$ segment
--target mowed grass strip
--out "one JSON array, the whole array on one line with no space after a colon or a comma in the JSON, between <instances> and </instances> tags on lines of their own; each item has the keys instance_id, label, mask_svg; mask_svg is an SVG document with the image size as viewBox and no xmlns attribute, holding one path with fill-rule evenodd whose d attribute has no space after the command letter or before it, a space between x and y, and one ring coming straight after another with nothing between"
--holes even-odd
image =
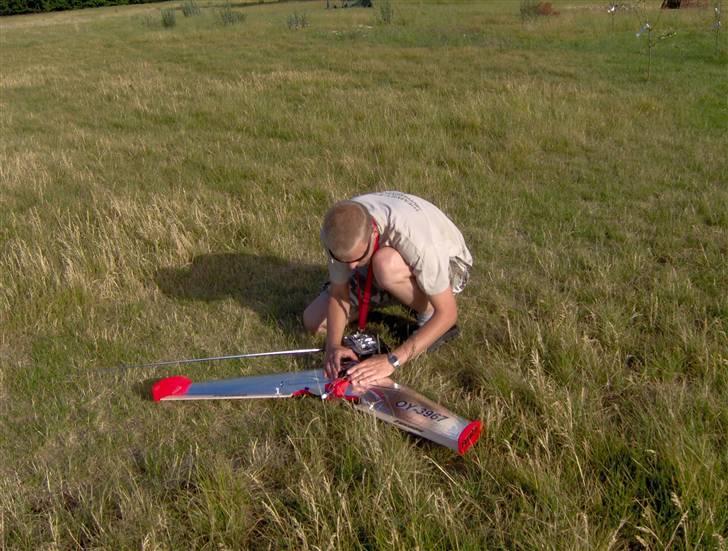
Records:
<instances>
[{"instance_id":1,"label":"mowed grass strip","mask_svg":"<svg viewBox=\"0 0 728 551\"><path fill-rule=\"evenodd\" d=\"M3 18L0 27L0 542L14 548L575 548L725 548L728 531L728 190L728 86L725 36L711 34L712 12L701 9L660 12L658 1L644 3L643 12L619 10L613 20L598 2L554 2L559 15L521 21L518 2L394 2L393 25L379 24L377 9L325 9L323 1L232 7L246 20L224 27L217 14L221 4L200 4L203 13L163 29L159 9L175 3ZM358 193L396 188L426 197L443 208L462 229L477 261L472 280L459 303L464 336L446 348L406 365L398 379L464 416L482 419L487 429L477 446L462 458L343 406L311 400L164 404L149 402L150 381L177 372L200 379L313 368L319 359L265 359L150 372L105 370L123 363L310 346L322 342L303 333L299 315L326 277L318 234L320 219L331 201ZM634 37L646 13L659 34L678 33L655 43L648 80L646 40ZM305 13L309 26L291 32L286 23L292 13Z\"/></svg>"}]
</instances>

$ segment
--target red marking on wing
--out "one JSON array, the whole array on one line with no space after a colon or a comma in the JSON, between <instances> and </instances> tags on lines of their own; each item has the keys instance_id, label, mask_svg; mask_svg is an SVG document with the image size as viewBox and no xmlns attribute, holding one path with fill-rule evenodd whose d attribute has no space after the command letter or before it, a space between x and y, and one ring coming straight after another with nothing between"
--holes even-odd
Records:
<instances>
[{"instance_id":1,"label":"red marking on wing","mask_svg":"<svg viewBox=\"0 0 728 551\"><path fill-rule=\"evenodd\" d=\"M152 396L155 401L159 401L169 396L178 396L186 394L193 381L183 376L173 376L161 380L154 384L152 388Z\"/></svg>"},{"instance_id":2,"label":"red marking on wing","mask_svg":"<svg viewBox=\"0 0 728 551\"><path fill-rule=\"evenodd\" d=\"M458 453L463 454L469 450L479 439L482 429L482 424L478 419L468 424L459 435L458 442Z\"/></svg>"},{"instance_id":3,"label":"red marking on wing","mask_svg":"<svg viewBox=\"0 0 728 551\"><path fill-rule=\"evenodd\" d=\"M328 395L337 398L343 398L350 383L347 379L343 378L339 378L332 381L325 386L325 390Z\"/></svg>"}]
</instances>

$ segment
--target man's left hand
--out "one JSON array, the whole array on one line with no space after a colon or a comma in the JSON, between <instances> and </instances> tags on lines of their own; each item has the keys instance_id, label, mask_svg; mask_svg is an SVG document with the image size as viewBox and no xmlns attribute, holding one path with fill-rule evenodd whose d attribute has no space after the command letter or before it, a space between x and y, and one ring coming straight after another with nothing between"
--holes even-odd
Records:
<instances>
[{"instance_id":1,"label":"man's left hand","mask_svg":"<svg viewBox=\"0 0 728 551\"><path fill-rule=\"evenodd\" d=\"M348 369L347 374L348 379L354 384L359 385L364 384L373 383L390 375L394 372L394 368L387 358L386 354L379 354L371 357L355 365Z\"/></svg>"}]
</instances>

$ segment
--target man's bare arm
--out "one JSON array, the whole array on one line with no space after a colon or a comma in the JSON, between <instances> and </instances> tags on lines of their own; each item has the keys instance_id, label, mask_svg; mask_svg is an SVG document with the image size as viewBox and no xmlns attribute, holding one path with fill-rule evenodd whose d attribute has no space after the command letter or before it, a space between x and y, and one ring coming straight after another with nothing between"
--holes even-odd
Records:
<instances>
[{"instance_id":1,"label":"man's bare arm","mask_svg":"<svg viewBox=\"0 0 728 551\"><path fill-rule=\"evenodd\" d=\"M327 327L326 350L324 362L324 368L328 377L335 378L341 368L340 361L345 358L356 359L356 355L350 350L341 345L346 327L348 323L350 309L349 290L349 283L337 284L332 282L329 287L329 299L327 311Z\"/></svg>"},{"instance_id":2,"label":"man's bare arm","mask_svg":"<svg viewBox=\"0 0 728 551\"><path fill-rule=\"evenodd\" d=\"M426 351L433 343L453 326L457 321L458 316L457 303L450 287L438 294L429 296L430 301L434 308L433 316L413 335L394 350L392 350L402 364Z\"/></svg>"},{"instance_id":3,"label":"man's bare arm","mask_svg":"<svg viewBox=\"0 0 728 551\"><path fill-rule=\"evenodd\" d=\"M327 337L326 341L327 347L334 345L340 345L342 341L347 323L350 309L349 292L348 283L340 284L331 283L329 287L329 300L327 310Z\"/></svg>"},{"instance_id":4,"label":"man's bare arm","mask_svg":"<svg viewBox=\"0 0 728 551\"><path fill-rule=\"evenodd\" d=\"M450 288L442 293L428 297L435 308L432 318L412 336L398 347L392 351L402 364L424 352L441 336L457 322L457 306ZM388 360L387 355L381 354L373 356L350 368L347 373L354 384L367 384L391 375L395 369Z\"/></svg>"}]
</instances>

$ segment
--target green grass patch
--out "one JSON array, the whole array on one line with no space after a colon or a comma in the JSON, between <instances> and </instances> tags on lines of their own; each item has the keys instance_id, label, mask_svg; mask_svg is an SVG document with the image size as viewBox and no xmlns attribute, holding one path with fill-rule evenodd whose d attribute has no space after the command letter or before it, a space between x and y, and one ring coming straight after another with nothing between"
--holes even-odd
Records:
<instances>
[{"instance_id":1,"label":"green grass patch","mask_svg":"<svg viewBox=\"0 0 728 551\"><path fill-rule=\"evenodd\" d=\"M257 5L201 2L130 6L0 19L0 381L0 546L14 548L559 548L725 548L728 529L728 235L727 44L711 30L713 11L705 9L659 11L659 0L610 15L600 2L552 2L557 15L521 18L519 2L375 2L374 8L326 9L323 1ZM177 370L121 371L105 368L164 359L305 347L322 342L303 333L301 312L326 277L318 235L320 219L331 202L357 193L394 188L418 194L441 206L462 229L476 262L471 282L459 301L462 338L404 367L398 379L463 415L483 420L486 430L478 445L464 458L342 406L309 400L162 404L149 401L150 383ZM314 368L317 358L228 362L178 371L199 379ZM644 38L635 38L645 14L657 33L677 33L654 43L649 64ZM183 11L194 3L200 12L164 29L160 9ZM222 25L220 9L245 17L244 24ZM306 14L305 29L289 32L290 14ZM391 9L391 24L382 24L384 5Z\"/></svg>"}]
</instances>

